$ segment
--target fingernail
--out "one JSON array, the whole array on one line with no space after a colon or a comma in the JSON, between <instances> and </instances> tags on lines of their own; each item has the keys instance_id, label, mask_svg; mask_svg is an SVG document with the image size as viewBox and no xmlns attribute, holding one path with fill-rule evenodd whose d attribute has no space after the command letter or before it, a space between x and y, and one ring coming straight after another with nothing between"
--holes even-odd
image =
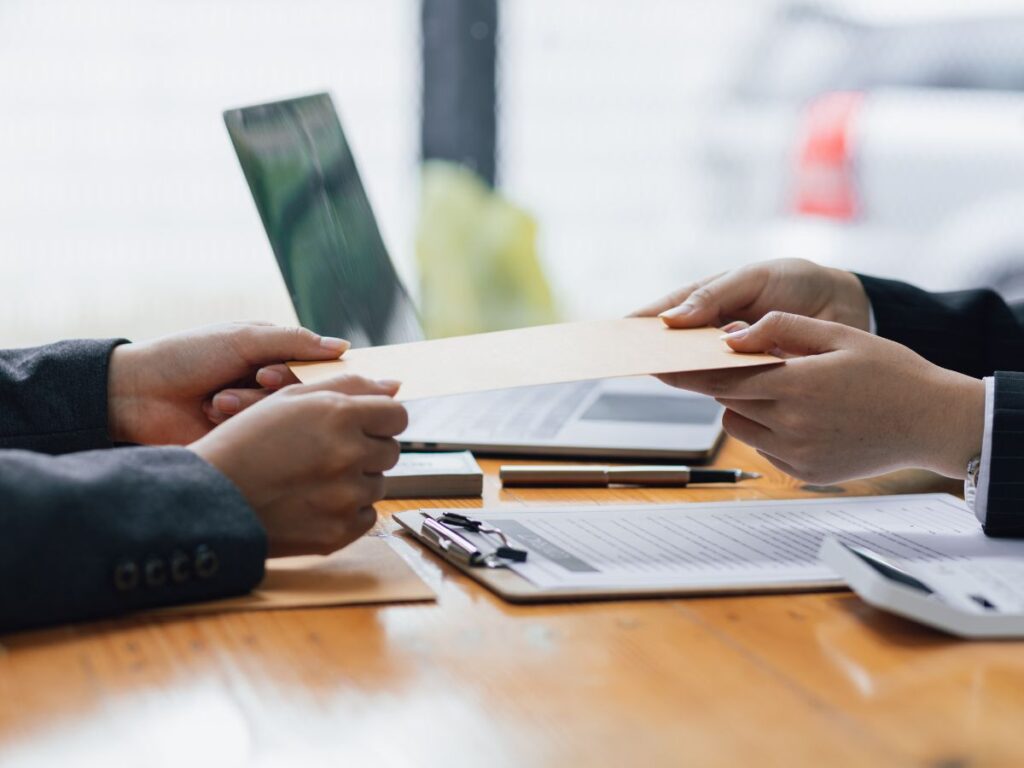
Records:
<instances>
[{"instance_id":1,"label":"fingernail","mask_svg":"<svg viewBox=\"0 0 1024 768\"><path fill-rule=\"evenodd\" d=\"M277 371L269 369L260 369L256 375L256 381L262 386L268 388L276 388L281 386L284 380L282 374Z\"/></svg>"},{"instance_id":2,"label":"fingernail","mask_svg":"<svg viewBox=\"0 0 1024 768\"><path fill-rule=\"evenodd\" d=\"M320 341L321 347L332 352L345 352L350 346L349 342L343 339L335 337L323 336Z\"/></svg>"},{"instance_id":3,"label":"fingernail","mask_svg":"<svg viewBox=\"0 0 1024 768\"><path fill-rule=\"evenodd\" d=\"M695 308L691 303L683 303L682 305L665 311L660 314L659 317L668 318L675 318L687 315L693 312Z\"/></svg>"},{"instance_id":4,"label":"fingernail","mask_svg":"<svg viewBox=\"0 0 1024 768\"><path fill-rule=\"evenodd\" d=\"M737 330L726 334L720 337L723 340L738 340L746 337L749 332L749 328L741 328Z\"/></svg>"},{"instance_id":5,"label":"fingernail","mask_svg":"<svg viewBox=\"0 0 1024 768\"><path fill-rule=\"evenodd\" d=\"M726 333L730 333L735 331L741 328L746 327L742 321L732 321L720 329Z\"/></svg>"},{"instance_id":6,"label":"fingernail","mask_svg":"<svg viewBox=\"0 0 1024 768\"><path fill-rule=\"evenodd\" d=\"M213 401L214 406L223 413L235 413L239 411L241 407L241 402L238 396L231 394L218 394Z\"/></svg>"},{"instance_id":7,"label":"fingernail","mask_svg":"<svg viewBox=\"0 0 1024 768\"><path fill-rule=\"evenodd\" d=\"M375 381L379 385L387 389L399 389L401 385L400 381L389 379L379 379Z\"/></svg>"}]
</instances>

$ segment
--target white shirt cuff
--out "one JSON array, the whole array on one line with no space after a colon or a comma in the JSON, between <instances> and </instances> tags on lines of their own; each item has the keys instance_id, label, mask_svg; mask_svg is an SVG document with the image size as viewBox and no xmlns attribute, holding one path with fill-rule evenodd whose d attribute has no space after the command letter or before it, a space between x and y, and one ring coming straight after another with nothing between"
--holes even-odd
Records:
<instances>
[{"instance_id":1,"label":"white shirt cuff","mask_svg":"<svg viewBox=\"0 0 1024 768\"><path fill-rule=\"evenodd\" d=\"M994 417L994 377L986 377L984 381L985 387L985 400L984 431L977 486L974 498L974 511L977 518L984 524L986 520L990 478L990 468L992 452L992 437Z\"/></svg>"}]
</instances>

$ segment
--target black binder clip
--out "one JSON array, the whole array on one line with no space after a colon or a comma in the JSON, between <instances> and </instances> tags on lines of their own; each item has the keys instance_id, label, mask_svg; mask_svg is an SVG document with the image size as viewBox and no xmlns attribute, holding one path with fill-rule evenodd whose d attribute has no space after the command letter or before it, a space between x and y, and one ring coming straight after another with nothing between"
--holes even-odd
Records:
<instances>
[{"instance_id":1,"label":"black binder clip","mask_svg":"<svg viewBox=\"0 0 1024 768\"><path fill-rule=\"evenodd\" d=\"M507 537L500 529L483 521L453 512L445 512L438 519L424 513L422 533L430 539L445 553L454 556L469 565L495 568L505 566L509 562L525 562L528 555L527 551L512 546ZM485 553L471 541L452 528L459 528L477 534L496 537L501 543L491 552Z\"/></svg>"}]
</instances>

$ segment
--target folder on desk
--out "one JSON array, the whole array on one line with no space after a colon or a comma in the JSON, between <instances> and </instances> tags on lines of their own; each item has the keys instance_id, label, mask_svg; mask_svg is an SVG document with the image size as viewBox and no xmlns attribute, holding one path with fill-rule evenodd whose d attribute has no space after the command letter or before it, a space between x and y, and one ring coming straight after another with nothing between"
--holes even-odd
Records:
<instances>
[{"instance_id":1,"label":"folder on desk","mask_svg":"<svg viewBox=\"0 0 1024 768\"><path fill-rule=\"evenodd\" d=\"M394 518L420 542L511 603L684 595L812 591L842 588L845 582L818 555L826 535L906 561L944 557L949 550L968 551L988 545L977 521L961 500L945 494L918 495L627 506L567 506L548 508L457 510L426 509L395 514Z\"/></svg>"},{"instance_id":2,"label":"folder on desk","mask_svg":"<svg viewBox=\"0 0 1024 768\"><path fill-rule=\"evenodd\" d=\"M198 615L242 611L291 609L349 605L404 603L435 600L436 595L395 549L387 537L368 535L329 555L310 555L273 558L267 561L265 578L257 588L245 595L217 600L168 606L147 611L150 615Z\"/></svg>"}]
</instances>

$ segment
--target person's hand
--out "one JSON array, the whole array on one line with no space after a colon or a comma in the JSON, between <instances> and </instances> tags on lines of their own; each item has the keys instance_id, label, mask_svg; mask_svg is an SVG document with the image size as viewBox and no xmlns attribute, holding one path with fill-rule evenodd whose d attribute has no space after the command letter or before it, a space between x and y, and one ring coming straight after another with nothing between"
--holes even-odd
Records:
<instances>
[{"instance_id":1,"label":"person's hand","mask_svg":"<svg viewBox=\"0 0 1024 768\"><path fill-rule=\"evenodd\" d=\"M712 276L686 286L633 313L634 316L660 316L668 327L679 328L737 325L756 322L770 311L781 311L840 323L866 331L869 324L869 301L859 279L852 273L820 266L806 260L785 259L753 264Z\"/></svg>"},{"instance_id":2,"label":"person's hand","mask_svg":"<svg viewBox=\"0 0 1024 768\"><path fill-rule=\"evenodd\" d=\"M268 397L187 447L230 478L245 497L267 531L270 556L333 552L356 539L372 527L377 515L372 505L384 496L383 472L397 464L400 445L393 438L407 427L407 412L393 397L399 386L397 382L375 382L353 376L342 376L319 384L290 386Z\"/></svg>"},{"instance_id":3,"label":"person's hand","mask_svg":"<svg viewBox=\"0 0 1024 768\"><path fill-rule=\"evenodd\" d=\"M933 365L903 345L839 324L773 311L751 326L726 335L727 344L737 352L775 352L790 356L783 364L764 368L671 374L660 377L669 384L715 397L726 409L722 424L729 434L750 445L781 470L799 479L824 484L909 467L927 468L951 477L964 477L968 461L980 453L983 435L985 398L983 382Z\"/></svg>"},{"instance_id":4,"label":"person's hand","mask_svg":"<svg viewBox=\"0 0 1024 768\"><path fill-rule=\"evenodd\" d=\"M146 342L116 346L111 356L108 379L108 421L111 440L143 444L186 444L199 438L230 416L258 402L275 389L297 381L282 362L292 360L329 360L338 358L349 347L348 342L333 337L322 337L308 330L257 323L235 323L192 330ZM267 374L256 374L268 365Z\"/></svg>"}]
</instances>

